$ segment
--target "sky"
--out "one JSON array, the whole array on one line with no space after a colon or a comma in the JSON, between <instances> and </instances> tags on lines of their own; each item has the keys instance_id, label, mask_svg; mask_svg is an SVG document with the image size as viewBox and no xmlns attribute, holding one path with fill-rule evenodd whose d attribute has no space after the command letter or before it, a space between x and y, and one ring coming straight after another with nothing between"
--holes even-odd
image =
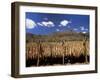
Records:
<instances>
[{"instance_id":1,"label":"sky","mask_svg":"<svg viewBox=\"0 0 100 80\"><path fill-rule=\"evenodd\" d=\"M89 32L89 15L85 15L69 14L61 14L45 13L40 13L26 12L26 18L25 23L26 29L26 33L30 33L38 35L46 35L51 34L55 32L63 32L71 30L76 32L80 32L85 33Z\"/></svg>"}]
</instances>

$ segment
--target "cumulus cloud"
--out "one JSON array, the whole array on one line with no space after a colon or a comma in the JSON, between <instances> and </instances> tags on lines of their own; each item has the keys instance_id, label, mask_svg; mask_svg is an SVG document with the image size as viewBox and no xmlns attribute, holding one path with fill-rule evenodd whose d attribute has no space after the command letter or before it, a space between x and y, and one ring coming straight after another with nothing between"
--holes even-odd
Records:
<instances>
[{"instance_id":1,"label":"cumulus cloud","mask_svg":"<svg viewBox=\"0 0 100 80\"><path fill-rule=\"evenodd\" d=\"M31 19L26 19L26 28L31 29L35 28L37 26L35 22L36 21L34 21Z\"/></svg>"},{"instance_id":2,"label":"cumulus cloud","mask_svg":"<svg viewBox=\"0 0 100 80\"><path fill-rule=\"evenodd\" d=\"M60 23L59 27L62 26L66 26L70 23L72 22L67 20L62 20Z\"/></svg>"},{"instance_id":3,"label":"cumulus cloud","mask_svg":"<svg viewBox=\"0 0 100 80\"><path fill-rule=\"evenodd\" d=\"M38 21L37 25L42 26L43 26L43 24L39 22Z\"/></svg>"},{"instance_id":4,"label":"cumulus cloud","mask_svg":"<svg viewBox=\"0 0 100 80\"><path fill-rule=\"evenodd\" d=\"M85 26L81 26L80 29L83 31L88 31L88 29L86 28L83 27Z\"/></svg>"},{"instance_id":5,"label":"cumulus cloud","mask_svg":"<svg viewBox=\"0 0 100 80\"><path fill-rule=\"evenodd\" d=\"M84 28L84 26L81 26L80 28L83 34L87 33L88 32L88 28Z\"/></svg>"},{"instance_id":6,"label":"cumulus cloud","mask_svg":"<svg viewBox=\"0 0 100 80\"><path fill-rule=\"evenodd\" d=\"M81 30L85 30L84 26L81 26L80 28Z\"/></svg>"},{"instance_id":7,"label":"cumulus cloud","mask_svg":"<svg viewBox=\"0 0 100 80\"><path fill-rule=\"evenodd\" d=\"M36 23L40 26L49 27L54 27L55 26L53 22L51 21L44 21Z\"/></svg>"}]
</instances>

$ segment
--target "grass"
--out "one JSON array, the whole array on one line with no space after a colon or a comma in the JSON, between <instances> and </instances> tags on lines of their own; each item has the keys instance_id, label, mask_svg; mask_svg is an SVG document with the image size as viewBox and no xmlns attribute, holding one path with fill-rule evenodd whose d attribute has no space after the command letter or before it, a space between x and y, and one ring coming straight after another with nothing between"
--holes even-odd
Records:
<instances>
[{"instance_id":1,"label":"grass","mask_svg":"<svg viewBox=\"0 0 100 80\"><path fill-rule=\"evenodd\" d=\"M88 41L82 40L79 41L68 41L52 42L30 42L26 44L26 61L27 65L29 62L31 65L35 64L35 66L39 66L40 64L43 65L43 64L48 65L46 64L51 63L53 64L52 65L57 63L62 64L71 63L71 61L71 60L75 60L73 61L72 62L76 63L80 63L80 60L82 64L83 63L88 63L89 61L89 57L88 59L89 55L89 41L87 40ZM67 61L66 58L70 58L69 61L68 63L68 59ZM85 59L82 61L79 59ZM54 62L56 63L52 63L52 62L52 61L56 61ZM59 59L58 61L57 61L54 60ZM48 59L53 59L51 60ZM28 61L31 60L30 62ZM74 61L76 60L76 62Z\"/></svg>"}]
</instances>

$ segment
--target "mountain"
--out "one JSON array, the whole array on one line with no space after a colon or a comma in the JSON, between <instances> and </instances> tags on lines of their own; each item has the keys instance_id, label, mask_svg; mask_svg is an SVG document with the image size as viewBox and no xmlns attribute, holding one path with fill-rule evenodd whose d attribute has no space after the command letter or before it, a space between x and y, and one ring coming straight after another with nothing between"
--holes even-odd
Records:
<instances>
[{"instance_id":1,"label":"mountain","mask_svg":"<svg viewBox=\"0 0 100 80\"><path fill-rule=\"evenodd\" d=\"M26 33L26 41L28 42L35 41L33 42L42 41L63 41L61 40L68 41L73 41L77 40L75 41L81 40L85 40L83 39L89 40L89 33L85 33L79 32L80 33L73 31L67 31L63 32L57 32L47 35L38 35L30 33Z\"/></svg>"}]
</instances>

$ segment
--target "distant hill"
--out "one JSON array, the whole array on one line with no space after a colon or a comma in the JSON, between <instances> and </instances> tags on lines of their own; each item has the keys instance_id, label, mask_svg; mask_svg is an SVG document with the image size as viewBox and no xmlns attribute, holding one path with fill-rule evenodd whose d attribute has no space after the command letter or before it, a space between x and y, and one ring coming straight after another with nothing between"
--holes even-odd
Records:
<instances>
[{"instance_id":1,"label":"distant hill","mask_svg":"<svg viewBox=\"0 0 100 80\"><path fill-rule=\"evenodd\" d=\"M35 41L35 42L40 41L63 41L61 40L68 41L73 41L78 40L76 41L81 40L82 40L86 39L89 40L89 33L85 33L79 32L80 33L72 31L67 31L65 32L57 32L47 35L37 35L30 33L26 33L26 41L28 42L32 41L30 42Z\"/></svg>"}]
</instances>

